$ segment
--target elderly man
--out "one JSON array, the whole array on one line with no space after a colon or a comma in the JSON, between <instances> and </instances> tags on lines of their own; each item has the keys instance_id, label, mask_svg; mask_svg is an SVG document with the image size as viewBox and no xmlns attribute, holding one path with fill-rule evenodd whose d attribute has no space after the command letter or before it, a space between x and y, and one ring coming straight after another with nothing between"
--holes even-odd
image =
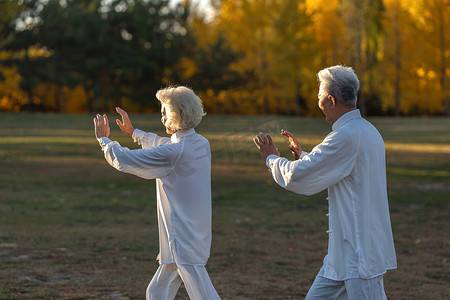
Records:
<instances>
[{"instance_id":1,"label":"elderly man","mask_svg":"<svg viewBox=\"0 0 450 300\"><path fill-rule=\"evenodd\" d=\"M157 208L160 252L158 258L160 265L146 291L146 298L154 300L174 299L183 281L190 299L197 300L220 299L206 271L205 266L210 255L212 211L211 204L211 155L209 141L195 132L194 127L198 125L204 115L202 102L191 89L180 86L159 90L156 96L161 103L162 122L171 138L161 137L153 133L147 133L134 128L126 112L119 108L115 108L122 117L122 121L116 120L121 130L142 145L142 149L130 150L121 146L118 142L109 140L110 129L106 115L94 117L95 133L108 163L119 171L136 175L146 179L156 179L157 191Z\"/></svg>"},{"instance_id":2,"label":"elderly man","mask_svg":"<svg viewBox=\"0 0 450 300\"><path fill-rule=\"evenodd\" d=\"M283 188L300 194L311 195L328 188L329 220L329 240L328 253L324 259L324 263L306 297L307 300L320 299L345 299L356 300L369 299L373 300L386 299L383 284L383 275L387 270L396 268L396 259L389 213L386 184L385 153L384 143L380 134L369 122L362 118L356 104L359 80L351 68L340 66L334 66L320 71L317 76L320 85L318 97L318 105L332 126L333 131L309 153L303 151L294 135L283 129L281 134L287 137L290 143L289 147L295 158L294 162L281 157L270 136L261 133L255 137L254 141L273 176L274 180Z\"/></svg>"}]
</instances>

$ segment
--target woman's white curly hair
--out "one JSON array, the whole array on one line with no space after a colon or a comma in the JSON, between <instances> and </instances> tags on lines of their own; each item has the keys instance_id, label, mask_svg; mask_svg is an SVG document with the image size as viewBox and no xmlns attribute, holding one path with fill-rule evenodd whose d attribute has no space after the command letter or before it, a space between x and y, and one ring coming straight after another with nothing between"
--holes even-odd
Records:
<instances>
[{"instance_id":1,"label":"woman's white curly hair","mask_svg":"<svg viewBox=\"0 0 450 300\"><path fill-rule=\"evenodd\" d=\"M169 86L169 87L159 90L156 94L157 99L166 107L167 120L165 126L169 129L175 132L175 131L187 129L196 127L201 122L202 118L206 114L204 111L201 99L195 94L193 90L184 86Z\"/></svg>"}]
</instances>

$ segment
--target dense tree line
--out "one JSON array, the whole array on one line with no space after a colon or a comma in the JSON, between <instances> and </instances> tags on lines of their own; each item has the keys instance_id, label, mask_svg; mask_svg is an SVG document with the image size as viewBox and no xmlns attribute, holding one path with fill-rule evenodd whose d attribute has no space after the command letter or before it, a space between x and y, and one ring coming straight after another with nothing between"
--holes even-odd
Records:
<instances>
[{"instance_id":1,"label":"dense tree line","mask_svg":"<svg viewBox=\"0 0 450 300\"><path fill-rule=\"evenodd\" d=\"M200 94L209 113L288 114L315 115L320 113L317 108L317 86L315 74L321 68L338 63L353 66L361 79L359 105L364 114L375 115L426 114L435 115L450 113L450 101L448 87L450 0L220 0L212 1L213 15L204 16L190 1L172 2L167 0L2 0L0 6L0 110L49 110L69 113L108 110L123 104L133 111L155 111L154 93L166 84L177 83L189 85Z\"/></svg>"},{"instance_id":2,"label":"dense tree line","mask_svg":"<svg viewBox=\"0 0 450 300\"><path fill-rule=\"evenodd\" d=\"M120 104L122 98L128 98L143 105L156 89L160 88L172 68L178 63L178 58L190 42L186 31L186 23L188 12L183 6L169 8L167 1L135 1L131 2L114 0L105 5L99 0L56 1L51 0L46 3L39 1L24 2L19 6L21 11L9 25L5 32L9 35L13 32L13 38L2 48L13 54L4 61L5 65L15 67L21 76L20 87L28 96L26 106L31 107L36 103L34 91L39 85L44 84L55 88L57 101L54 108L63 112L67 111L64 87L72 89L80 85L86 92L86 109L92 110L105 109L110 104Z\"/></svg>"}]
</instances>

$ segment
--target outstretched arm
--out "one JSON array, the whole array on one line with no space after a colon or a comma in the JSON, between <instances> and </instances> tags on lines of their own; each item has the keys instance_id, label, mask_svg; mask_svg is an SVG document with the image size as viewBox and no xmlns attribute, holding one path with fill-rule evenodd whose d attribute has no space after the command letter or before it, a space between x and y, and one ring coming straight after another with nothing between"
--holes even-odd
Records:
<instances>
[{"instance_id":1,"label":"outstretched arm","mask_svg":"<svg viewBox=\"0 0 450 300\"><path fill-rule=\"evenodd\" d=\"M358 138L344 131L339 132L333 132L328 135L321 144L314 147L312 151L301 159L293 161L280 157L271 156L267 158L267 165L271 171L274 179L280 186L286 189L300 194L311 195L319 192L335 184L350 174L353 170L358 152Z\"/></svg>"},{"instance_id":2,"label":"outstretched arm","mask_svg":"<svg viewBox=\"0 0 450 300\"><path fill-rule=\"evenodd\" d=\"M289 141L290 143L289 148L292 152L295 160L297 160L299 159L302 152L302 150L300 144L294 135L288 131L282 129L281 134L286 137Z\"/></svg>"},{"instance_id":3,"label":"outstretched arm","mask_svg":"<svg viewBox=\"0 0 450 300\"><path fill-rule=\"evenodd\" d=\"M167 144L171 142L170 138L161 137L153 133L148 133L140 130L134 127L131 122L127 112L119 107L116 107L116 111L121 115L122 121L116 118L116 122L120 129L126 134L132 137L134 141L141 145L143 149L151 148L163 144Z\"/></svg>"}]
</instances>

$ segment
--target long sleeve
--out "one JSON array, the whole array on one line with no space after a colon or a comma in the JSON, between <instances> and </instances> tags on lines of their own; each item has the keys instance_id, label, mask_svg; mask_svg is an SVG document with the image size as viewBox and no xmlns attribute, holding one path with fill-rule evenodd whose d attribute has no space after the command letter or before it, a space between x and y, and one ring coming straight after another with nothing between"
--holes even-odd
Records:
<instances>
[{"instance_id":1,"label":"long sleeve","mask_svg":"<svg viewBox=\"0 0 450 300\"><path fill-rule=\"evenodd\" d=\"M135 175L147 179L156 179L156 196L160 250L158 259L161 264L173 263L176 261L180 264L205 266L210 255L212 227L211 186L211 156L210 145L207 139L196 133L194 128L176 131L170 138L161 138L154 134L136 130L132 134L134 140L142 145L143 149L131 150L122 146L117 142L104 137L99 140L106 159L110 165L120 171Z\"/></svg>"},{"instance_id":2,"label":"long sleeve","mask_svg":"<svg viewBox=\"0 0 450 300\"><path fill-rule=\"evenodd\" d=\"M112 141L104 136L99 141L104 153L106 159L109 164L121 172L132 174L147 179L151 179L160 178L168 175L173 169L179 155L179 145L170 144L158 147L154 147L150 149L141 149L131 150L125 147L123 147L116 141Z\"/></svg>"},{"instance_id":3,"label":"long sleeve","mask_svg":"<svg viewBox=\"0 0 450 300\"><path fill-rule=\"evenodd\" d=\"M271 155L267 158L266 162L276 182L285 189L301 194L311 195L328 188L328 218L329 228L327 232L329 237L328 252L324 260L323 276L330 279L342 281L351 278L359 278L368 279L384 274L387 270L396 268L396 258L390 221L386 185L385 154L384 143L380 134L372 125L361 117L359 110L353 110L340 117L333 125L333 131L318 145L309 153L302 152L300 160L289 161L285 158Z\"/></svg>"},{"instance_id":4,"label":"long sleeve","mask_svg":"<svg viewBox=\"0 0 450 300\"><path fill-rule=\"evenodd\" d=\"M357 152L357 140L346 132L333 131L326 137L322 143L317 146L309 153L302 152L301 159L294 161L290 161L285 158L272 155L268 157L266 162L272 173L274 180L282 187L286 189L300 194L311 195L319 192L335 184L344 178L349 175L354 166Z\"/></svg>"},{"instance_id":5,"label":"long sleeve","mask_svg":"<svg viewBox=\"0 0 450 300\"><path fill-rule=\"evenodd\" d=\"M161 137L153 133L144 132L144 131L137 129L135 129L132 134L132 139L140 145L142 145L142 149L147 149L161 145L165 144L169 144L171 141L171 139L166 137Z\"/></svg>"}]
</instances>

